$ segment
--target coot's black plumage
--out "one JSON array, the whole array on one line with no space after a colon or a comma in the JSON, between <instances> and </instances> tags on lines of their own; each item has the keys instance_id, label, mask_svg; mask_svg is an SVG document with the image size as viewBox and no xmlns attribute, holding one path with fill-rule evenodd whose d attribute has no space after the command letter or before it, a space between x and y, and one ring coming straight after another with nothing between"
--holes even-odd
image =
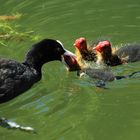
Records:
<instances>
[{"instance_id":1,"label":"coot's black plumage","mask_svg":"<svg viewBox=\"0 0 140 140\"><path fill-rule=\"evenodd\" d=\"M60 41L49 39L45 39L40 42L34 45L33 46L27 54L24 62L22 63L16 62L18 61L3 59L2 57L0 60L0 103L6 102L7 101L15 97L29 89L35 83L41 79L41 68L44 63L55 60L60 60L61 62L62 56L63 55L69 55L67 50L65 49ZM70 58L74 59L71 55ZM70 65L70 59L69 61L69 67Z\"/></svg>"}]
</instances>

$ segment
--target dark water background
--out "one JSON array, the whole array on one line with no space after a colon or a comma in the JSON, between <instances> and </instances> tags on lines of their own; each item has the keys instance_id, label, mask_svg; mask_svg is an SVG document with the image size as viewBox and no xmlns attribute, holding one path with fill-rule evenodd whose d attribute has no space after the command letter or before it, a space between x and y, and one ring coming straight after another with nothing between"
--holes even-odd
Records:
<instances>
[{"instance_id":1,"label":"dark water background","mask_svg":"<svg viewBox=\"0 0 140 140\"><path fill-rule=\"evenodd\" d=\"M91 80L87 78L80 79L77 77L75 72L68 73L60 62L52 62L45 65L42 70L43 72L43 76L42 80L25 93L11 101L0 105L0 115L3 116L23 125L29 125L36 129L38 134L31 134L15 130L10 130L0 127L0 140L23 140L27 139L34 140L140 140L140 79L138 78L126 79L112 82L107 84L108 89L104 89L96 88ZM96 40L102 38L109 39L112 43L112 45L120 47L123 44L136 42L140 42L140 0L105 0L83 0L79 1L71 0L19 0L0 0L0 15L10 15L14 13L21 13L22 15L20 19L8 22L14 26L18 25L18 32L34 31L34 35L38 35L40 39L43 38L49 38L58 39L62 41L65 47L74 52L73 44L75 39L82 36L86 37L88 41ZM18 61L22 62L27 51L35 41L27 38L23 41L12 40L5 42L7 46L0 45L0 56L18 60ZM140 62L130 64L113 68L114 72L117 74L127 74L140 69Z\"/></svg>"}]
</instances>

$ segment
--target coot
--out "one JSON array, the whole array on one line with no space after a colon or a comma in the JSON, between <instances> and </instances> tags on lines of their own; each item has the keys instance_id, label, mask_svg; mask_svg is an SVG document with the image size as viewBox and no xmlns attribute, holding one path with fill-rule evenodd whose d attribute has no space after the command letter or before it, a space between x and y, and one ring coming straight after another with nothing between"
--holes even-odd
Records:
<instances>
[{"instance_id":1,"label":"coot","mask_svg":"<svg viewBox=\"0 0 140 140\"><path fill-rule=\"evenodd\" d=\"M87 45L87 42L85 38L83 37L79 37L81 38L76 39L74 44L75 48L75 53L77 57L80 55L81 55L82 59L86 61L96 61L96 51L91 47Z\"/></svg>"},{"instance_id":2,"label":"coot","mask_svg":"<svg viewBox=\"0 0 140 140\"><path fill-rule=\"evenodd\" d=\"M60 41L51 39L45 39L33 45L32 47L27 54L24 62L22 63L17 62L17 61L0 58L0 103L2 103L7 101L15 97L28 90L32 85L40 80L42 75L41 73L41 69L44 63L46 63L50 61L57 60L61 61L64 60L68 67L72 69L70 70L74 70L73 64L76 63L76 62L74 54L71 53L65 49ZM66 58L69 57L69 60Z\"/></svg>"},{"instance_id":3,"label":"coot","mask_svg":"<svg viewBox=\"0 0 140 140\"><path fill-rule=\"evenodd\" d=\"M114 66L130 62L135 62L140 60L140 44L129 44L122 47L118 49L115 49L111 47L111 43L108 41L107 40L103 41L99 41L95 42L89 46L87 43L86 39L83 37L76 39L74 46L75 46L75 53L78 58L81 58L79 57L81 54L82 59L86 61L92 61L97 62L95 63L102 65L100 64L105 64L109 66Z\"/></svg>"},{"instance_id":4,"label":"coot","mask_svg":"<svg viewBox=\"0 0 140 140\"><path fill-rule=\"evenodd\" d=\"M119 65L123 63L125 63L114 53L113 53L110 42L108 41L101 41L103 42L99 42L95 48L96 51L97 61L96 63L99 64L105 64L110 66L114 66Z\"/></svg>"},{"instance_id":5,"label":"coot","mask_svg":"<svg viewBox=\"0 0 140 140\"><path fill-rule=\"evenodd\" d=\"M80 67L80 69L77 74L80 76L84 74L86 74L90 77L94 79L96 79L101 80L105 82L108 81L112 81L116 79L118 80L124 78L130 77L134 75L135 73L139 73L139 71L137 72L135 72L129 75L122 76L118 76L114 75L110 68L105 67L101 68L93 67L89 61L96 61L97 64L98 62L98 61L102 59L106 60L106 57L111 55L112 50L109 41L105 41L99 42L96 48L87 47L86 39L84 38L80 38L76 40L74 46L75 44L76 54L77 61ZM99 57L100 53L99 55L100 51L102 55L102 51L101 50L105 48L98 47L98 45L102 46L105 45L107 46L104 51L105 52L107 52L106 55L104 53L103 55ZM118 64L118 60L120 60L118 56L113 55L113 58ZM87 56L92 53L95 54L93 56L89 55L94 59L87 59L90 57L86 57L87 54ZM83 53L84 51L88 54ZM90 51L91 53L89 53Z\"/></svg>"},{"instance_id":6,"label":"coot","mask_svg":"<svg viewBox=\"0 0 140 140\"><path fill-rule=\"evenodd\" d=\"M109 41L101 41L103 42L99 42L95 48L97 56L97 62L100 63L104 63L111 66L114 66L130 62L135 62L140 60L140 44L129 44L124 46L120 48L115 50L115 49L113 50Z\"/></svg>"},{"instance_id":7,"label":"coot","mask_svg":"<svg viewBox=\"0 0 140 140\"><path fill-rule=\"evenodd\" d=\"M99 41L95 42L89 46L89 44L87 47L87 42L85 38L81 37L81 38L76 39L74 46L75 46L75 53L77 57L77 59L81 59L82 57L82 60L87 61L91 61L95 62L99 65L101 65L105 64L111 66L113 66L118 65L123 63L124 61L119 58L120 57L113 53L112 54L112 50L111 45L109 41Z\"/></svg>"}]
</instances>

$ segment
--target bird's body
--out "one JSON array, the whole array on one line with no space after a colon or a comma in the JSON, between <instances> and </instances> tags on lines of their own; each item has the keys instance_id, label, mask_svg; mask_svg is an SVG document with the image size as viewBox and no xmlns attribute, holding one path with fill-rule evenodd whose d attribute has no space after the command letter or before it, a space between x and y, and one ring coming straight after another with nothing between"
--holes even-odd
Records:
<instances>
[{"instance_id":1,"label":"bird's body","mask_svg":"<svg viewBox=\"0 0 140 140\"><path fill-rule=\"evenodd\" d=\"M0 103L2 103L7 101L17 96L31 88L34 83L38 82L41 78L41 69L43 65L44 64L51 61L57 60L62 61L62 57L68 67L71 67L71 64L76 63L75 58L75 56L70 52L65 49L60 41L49 39L45 39L33 45L32 47L27 54L23 63L20 63L14 60L11 60L0 58ZM65 56L69 56L69 61L65 60Z\"/></svg>"},{"instance_id":2,"label":"bird's body","mask_svg":"<svg viewBox=\"0 0 140 140\"><path fill-rule=\"evenodd\" d=\"M95 49L97 52L97 61L105 64L111 66L115 66L132 62L140 61L140 44L129 44L122 47L116 49L112 48L110 42L108 41L101 41L103 42L99 42L95 48ZM102 59L99 59L100 58Z\"/></svg>"},{"instance_id":3,"label":"bird's body","mask_svg":"<svg viewBox=\"0 0 140 140\"><path fill-rule=\"evenodd\" d=\"M138 50L139 50L138 46L133 49L132 48L127 51L128 45L125 49L123 48L122 48L116 51L116 53L113 53L112 50L111 46L109 41L105 41L99 42L98 43L95 48L87 47L86 39L84 38L80 38L76 40L74 46L75 44L75 52L78 63L79 64L81 69L77 74L80 76L81 76L84 74L88 75L90 78L95 79L101 80L105 82L108 81L118 80L124 78L131 77L131 75L119 76L114 75L113 71L108 67L106 67L106 65L113 66L115 66L123 63L122 59L120 57L123 53L123 56L125 51L127 53L124 55L128 55L130 56L135 52L135 54L140 54ZM92 64L88 62L93 60L93 64L95 61L95 63L100 65L100 67L93 67L97 65L90 65ZM137 55L136 59L139 60L139 56ZM89 55L91 56L91 58L89 59L87 59ZM83 56L83 51L87 51L86 52ZM132 49L133 52L129 51ZM90 55L93 53L95 55ZM134 73L139 73L139 71ZM138 51L137 53L135 51ZM94 45L95 47L95 44ZM133 73L132 74L133 76Z\"/></svg>"},{"instance_id":4,"label":"bird's body","mask_svg":"<svg viewBox=\"0 0 140 140\"><path fill-rule=\"evenodd\" d=\"M105 81L112 81L116 78L115 77L112 71L110 70L102 69L88 68L88 67L82 70L86 73L84 74L86 74L91 78Z\"/></svg>"},{"instance_id":5,"label":"bird's body","mask_svg":"<svg viewBox=\"0 0 140 140\"><path fill-rule=\"evenodd\" d=\"M22 64L17 62L13 60L0 59L0 103L3 102L7 101L15 97L21 93L27 90L35 83L41 79L41 73L38 72L34 69L29 66L25 65L27 64Z\"/></svg>"},{"instance_id":6,"label":"bird's body","mask_svg":"<svg viewBox=\"0 0 140 140\"><path fill-rule=\"evenodd\" d=\"M91 48L93 47L88 46L87 43L86 39L82 37L77 39L76 39L74 44L75 48L75 53L77 57L82 57L83 60L88 61L94 61L95 63L96 59L96 52Z\"/></svg>"},{"instance_id":7,"label":"bird's body","mask_svg":"<svg viewBox=\"0 0 140 140\"><path fill-rule=\"evenodd\" d=\"M120 47L120 48L116 50L115 54L120 58L122 58L126 59L127 62L133 62L140 61L140 44L130 44L126 45L122 47Z\"/></svg>"},{"instance_id":8,"label":"bird's body","mask_svg":"<svg viewBox=\"0 0 140 140\"><path fill-rule=\"evenodd\" d=\"M140 61L140 44L129 44L122 47L116 49L111 47L111 43L108 41L107 40L103 41L99 41L95 43L91 44L93 45L88 46L85 38L78 38L80 39L76 39L75 44L73 45L75 45L77 57L79 57L79 54L81 54L82 59L85 61L90 61L94 62L99 65L115 66L120 65L126 63Z\"/></svg>"}]
</instances>

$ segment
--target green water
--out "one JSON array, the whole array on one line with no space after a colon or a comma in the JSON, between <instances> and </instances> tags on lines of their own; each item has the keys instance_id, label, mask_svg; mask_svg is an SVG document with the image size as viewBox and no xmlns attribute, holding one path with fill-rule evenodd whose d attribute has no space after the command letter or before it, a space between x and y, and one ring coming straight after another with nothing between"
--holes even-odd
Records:
<instances>
[{"instance_id":1,"label":"green water","mask_svg":"<svg viewBox=\"0 0 140 140\"><path fill-rule=\"evenodd\" d=\"M32 140L140 140L140 79L138 78L126 79L109 83L107 83L107 89L101 89L94 86L93 81L87 78L78 79L75 72L68 73L60 62L52 62L45 65L42 70L43 74L42 80L25 93L6 103L0 105L0 115L5 117L20 124L34 127L38 134L32 134L15 130L10 130L0 127L0 140L23 140L27 139ZM20 13L22 14L21 18L13 21L8 21L14 26L19 25L18 30L19 32L32 31L41 38L49 38L58 39L62 41L65 47L74 52L73 44L75 39L82 36L86 37L90 43L90 41L102 38L111 40L112 44L116 46L123 44L135 42L140 42L140 0L105 0L83 0L79 1L71 0L19 0L0 0L0 15L10 15L14 13ZM12 40L5 42L7 46L0 45L0 56L18 60L18 61L22 62L25 54L32 44L37 42L27 38L23 41L18 41ZM140 70L140 62L130 64L113 68L113 69L116 74L126 74L135 71Z\"/></svg>"}]
</instances>

